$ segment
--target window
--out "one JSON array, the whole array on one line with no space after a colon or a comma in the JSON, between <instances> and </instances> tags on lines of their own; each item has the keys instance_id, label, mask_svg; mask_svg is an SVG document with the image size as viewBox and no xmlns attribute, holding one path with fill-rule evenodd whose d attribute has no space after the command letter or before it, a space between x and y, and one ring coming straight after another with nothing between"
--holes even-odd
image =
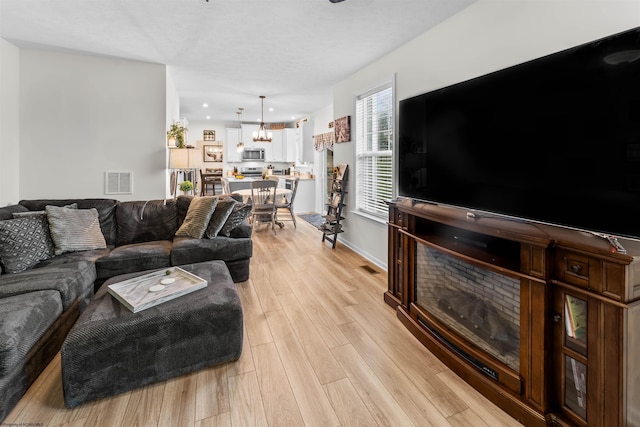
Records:
<instances>
[{"instance_id":1,"label":"window","mask_svg":"<svg viewBox=\"0 0 640 427\"><path fill-rule=\"evenodd\" d=\"M384 217L388 216L388 207L385 202L392 199L392 166L393 128L394 121L393 114L393 89L390 83L358 97L356 103L356 210L376 216Z\"/></svg>"}]
</instances>

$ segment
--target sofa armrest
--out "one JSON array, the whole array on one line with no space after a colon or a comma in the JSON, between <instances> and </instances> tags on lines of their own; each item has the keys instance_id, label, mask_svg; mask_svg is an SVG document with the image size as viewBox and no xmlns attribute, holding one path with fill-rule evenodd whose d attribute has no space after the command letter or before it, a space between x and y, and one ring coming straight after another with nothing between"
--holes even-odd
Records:
<instances>
[{"instance_id":1,"label":"sofa armrest","mask_svg":"<svg viewBox=\"0 0 640 427\"><path fill-rule=\"evenodd\" d=\"M252 237L252 227L246 218L240 225L231 230L230 235L231 238L248 238Z\"/></svg>"}]
</instances>

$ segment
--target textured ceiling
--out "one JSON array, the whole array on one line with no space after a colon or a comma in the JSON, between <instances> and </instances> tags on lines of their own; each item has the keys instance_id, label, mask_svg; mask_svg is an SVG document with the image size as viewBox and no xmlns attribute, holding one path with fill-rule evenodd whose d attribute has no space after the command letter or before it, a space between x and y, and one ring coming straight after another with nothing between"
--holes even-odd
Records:
<instances>
[{"instance_id":1,"label":"textured ceiling","mask_svg":"<svg viewBox=\"0 0 640 427\"><path fill-rule=\"evenodd\" d=\"M334 84L463 9L476 0L347 0L335 4L327 0L89 0L0 0L0 37L20 47L49 48L125 58L167 65L180 97L181 115L191 120L202 120L208 115L215 120L235 121L238 107L245 107L244 121L254 121L260 116L260 95L265 95L265 122L287 122L305 116L330 104Z\"/></svg>"}]
</instances>

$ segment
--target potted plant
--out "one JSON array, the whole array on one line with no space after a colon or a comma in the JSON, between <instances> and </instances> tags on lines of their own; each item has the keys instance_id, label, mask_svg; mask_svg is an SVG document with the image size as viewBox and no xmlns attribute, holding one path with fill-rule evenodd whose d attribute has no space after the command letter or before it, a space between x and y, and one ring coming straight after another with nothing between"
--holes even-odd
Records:
<instances>
[{"instance_id":1,"label":"potted plant","mask_svg":"<svg viewBox=\"0 0 640 427\"><path fill-rule=\"evenodd\" d=\"M167 132L167 136L169 141L174 140L176 143L177 148L185 148L185 133L188 129L179 121L177 121L172 124L170 128Z\"/></svg>"},{"instance_id":2,"label":"potted plant","mask_svg":"<svg viewBox=\"0 0 640 427\"><path fill-rule=\"evenodd\" d=\"M190 191L193 190L194 186L192 182L187 180L181 182L179 187L181 191L185 194Z\"/></svg>"}]
</instances>

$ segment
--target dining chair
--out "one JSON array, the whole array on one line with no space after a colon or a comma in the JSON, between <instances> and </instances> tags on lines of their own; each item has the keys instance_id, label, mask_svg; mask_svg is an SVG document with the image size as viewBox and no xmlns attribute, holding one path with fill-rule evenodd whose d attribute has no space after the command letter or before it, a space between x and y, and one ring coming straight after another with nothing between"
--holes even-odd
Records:
<instances>
[{"instance_id":1,"label":"dining chair","mask_svg":"<svg viewBox=\"0 0 640 427\"><path fill-rule=\"evenodd\" d=\"M216 178L211 174L204 173L200 168L200 173L201 183L200 188L201 190L199 195L203 196L207 195L209 187L210 188L212 195L216 195L216 183L218 178Z\"/></svg>"},{"instance_id":2,"label":"dining chair","mask_svg":"<svg viewBox=\"0 0 640 427\"><path fill-rule=\"evenodd\" d=\"M270 180L256 180L251 182L251 204L252 232L259 222L267 223L271 223L274 234L276 234L275 222L276 218L276 192L277 182Z\"/></svg>"},{"instance_id":3,"label":"dining chair","mask_svg":"<svg viewBox=\"0 0 640 427\"><path fill-rule=\"evenodd\" d=\"M229 184L229 179L225 177L223 177L221 178L222 184L222 188L223 194L228 195L230 195L231 194Z\"/></svg>"},{"instance_id":4,"label":"dining chair","mask_svg":"<svg viewBox=\"0 0 640 427\"><path fill-rule=\"evenodd\" d=\"M294 225L294 228L297 228L295 215L294 212L294 202L298 186L299 181L299 177L295 177L288 180L291 182L291 193L288 202L286 198L281 198L277 201L276 206L276 210L286 210L289 214ZM283 221L283 218L278 217L278 221ZM286 221L290 221L287 218Z\"/></svg>"}]
</instances>

